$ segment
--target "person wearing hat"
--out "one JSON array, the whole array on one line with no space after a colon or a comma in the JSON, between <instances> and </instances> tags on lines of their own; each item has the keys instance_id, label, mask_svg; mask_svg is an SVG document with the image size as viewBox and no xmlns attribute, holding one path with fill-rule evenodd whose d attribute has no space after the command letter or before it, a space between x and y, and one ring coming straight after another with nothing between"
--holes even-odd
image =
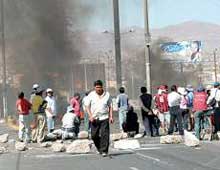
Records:
<instances>
[{"instance_id":1,"label":"person wearing hat","mask_svg":"<svg viewBox=\"0 0 220 170\"><path fill-rule=\"evenodd\" d=\"M49 87L46 91L46 96L45 100L47 101L47 107L45 111L46 113L47 119L47 123L48 133L52 133L55 127L54 128L55 124L55 119L57 111L56 110L56 102L55 98L53 94L53 90L50 88Z\"/></svg>"},{"instance_id":2,"label":"person wearing hat","mask_svg":"<svg viewBox=\"0 0 220 170\"><path fill-rule=\"evenodd\" d=\"M32 141L40 143L44 141L45 139L46 118L45 110L47 106L47 101L44 100L42 96L44 90L42 88L38 88L35 93L35 96L33 97L32 104L32 112L34 115L34 124L32 134Z\"/></svg>"},{"instance_id":3,"label":"person wearing hat","mask_svg":"<svg viewBox=\"0 0 220 170\"><path fill-rule=\"evenodd\" d=\"M207 92L206 94L205 89L204 87L200 85L197 89L196 93L195 91L194 93L193 106L193 110L195 113L194 112L195 120L195 133L196 137L200 140L201 138L200 134L201 128L201 123L202 115L203 117L206 113L207 109Z\"/></svg>"},{"instance_id":4,"label":"person wearing hat","mask_svg":"<svg viewBox=\"0 0 220 170\"><path fill-rule=\"evenodd\" d=\"M64 115L62 119L62 140L68 139L72 139L76 137L77 137L78 133L79 125L80 122L78 117L76 113L75 115L74 109L71 105L67 107L67 111Z\"/></svg>"},{"instance_id":5,"label":"person wearing hat","mask_svg":"<svg viewBox=\"0 0 220 170\"><path fill-rule=\"evenodd\" d=\"M155 107L158 112L158 116L161 124L160 126L162 131L164 131L161 133L167 133L170 121L170 116L168 108L168 97L167 90L165 85L161 85L158 89L158 93L157 93L154 98L155 104L154 102Z\"/></svg>"},{"instance_id":6,"label":"person wearing hat","mask_svg":"<svg viewBox=\"0 0 220 170\"><path fill-rule=\"evenodd\" d=\"M128 105L129 107L128 100L128 96L129 95L125 94L125 89L124 87L120 87L119 89L119 93L121 93L117 96L116 100L117 106L118 104L118 108L119 124L120 129L123 133L123 128L122 126L123 124L126 120L126 115L128 111Z\"/></svg>"},{"instance_id":7,"label":"person wearing hat","mask_svg":"<svg viewBox=\"0 0 220 170\"><path fill-rule=\"evenodd\" d=\"M34 97L36 92L38 88L40 88L39 84L33 84L30 98L30 102L32 103L33 97Z\"/></svg>"}]
</instances>

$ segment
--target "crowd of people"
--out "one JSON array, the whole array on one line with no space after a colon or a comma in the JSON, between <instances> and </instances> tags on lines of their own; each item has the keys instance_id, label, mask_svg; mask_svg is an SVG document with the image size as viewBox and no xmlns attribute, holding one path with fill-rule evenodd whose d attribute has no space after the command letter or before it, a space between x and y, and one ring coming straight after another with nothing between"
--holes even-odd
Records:
<instances>
[{"instance_id":1,"label":"crowd of people","mask_svg":"<svg viewBox=\"0 0 220 170\"><path fill-rule=\"evenodd\" d=\"M184 130L191 131L195 132L196 137L200 140L202 139L200 132L204 126L202 121L206 115L210 121L210 126L212 130L212 139L218 139L217 133L220 128L220 83L216 81L213 85L209 85L206 87L200 84L197 88L193 88L191 85L187 85L187 87L178 87L175 85L170 86L170 93L167 85L162 85L158 87L158 91L156 95L152 95L147 93L146 87L141 87L140 89L141 95L139 96L142 119L143 124L144 128L144 136L146 135L151 136L166 135L166 134L170 135L174 133L174 131L178 131L180 135L184 135ZM139 132L139 124L137 120L137 114L133 112L133 107L129 105L128 96L124 93L124 88L120 88L119 91L120 93L117 97L118 110L120 127L124 132L131 131ZM129 130L125 127L129 125ZM130 119L132 114L134 118Z\"/></svg>"},{"instance_id":2,"label":"crowd of people","mask_svg":"<svg viewBox=\"0 0 220 170\"><path fill-rule=\"evenodd\" d=\"M220 128L220 83L216 82L212 86L208 85L205 89L201 84L197 88L193 88L190 84L186 87L178 87L175 85L170 86L170 93L167 85L162 85L158 87L158 92L155 96L148 93L146 87L141 87L139 99L141 115L144 128L143 136L147 135L152 137L167 134L171 135L178 130L180 135L184 135L184 130L191 131L195 130L195 134L198 139L202 139L200 134L202 126L202 120L204 116L214 117L212 122L214 127L213 134L217 137L217 133ZM79 93L75 93L73 97L70 100L66 112L62 117L62 139L73 139L77 137L80 130L81 118L81 108L84 110L84 129L90 133L98 152L104 156L108 155L110 129L108 124L114 122L113 115L113 107L112 98L109 92L105 91L101 80L94 81L94 90L85 94L82 100ZM38 84L34 84L30 100L25 99L23 92L19 92L16 104L17 111L19 116L19 133L18 138L20 141L31 142L42 142L46 140L46 136L54 131L55 127L55 119L57 115L57 111L56 100L54 96L53 90L49 88L45 90L41 88ZM138 114L134 111L134 107L130 104L128 95L125 92L125 87L120 87L116 100L120 132L126 132L129 136L133 136L139 133L140 123L138 120ZM34 116L31 121L30 115Z\"/></svg>"}]
</instances>

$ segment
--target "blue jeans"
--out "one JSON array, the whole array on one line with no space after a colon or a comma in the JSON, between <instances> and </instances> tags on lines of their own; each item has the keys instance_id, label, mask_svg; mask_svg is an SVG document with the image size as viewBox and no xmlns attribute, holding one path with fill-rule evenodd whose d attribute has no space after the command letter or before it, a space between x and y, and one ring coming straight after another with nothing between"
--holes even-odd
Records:
<instances>
[{"instance_id":1,"label":"blue jeans","mask_svg":"<svg viewBox=\"0 0 220 170\"><path fill-rule=\"evenodd\" d=\"M127 108L125 108L121 107L123 108L119 108L119 124L120 130L124 129L122 127L123 122L127 121L126 120Z\"/></svg>"},{"instance_id":2,"label":"blue jeans","mask_svg":"<svg viewBox=\"0 0 220 170\"><path fill-rule=\"evenodd\" d=\"M53 131L55 127L54 128L55 124L54 118L50 117L47 117L47 123L48 133L50 133L52 129Z\"/></svg>"}]
</instances>

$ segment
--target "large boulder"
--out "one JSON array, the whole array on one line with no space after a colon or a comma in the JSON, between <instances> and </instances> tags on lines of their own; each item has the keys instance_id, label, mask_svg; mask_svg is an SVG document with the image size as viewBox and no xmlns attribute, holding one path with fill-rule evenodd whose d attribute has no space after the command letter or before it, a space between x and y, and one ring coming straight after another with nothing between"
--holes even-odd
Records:
<instances>
[{"instance_id":1,"label":"large boulder","mask_svg":"<svg viewBox=\"0 0 220 170\"><path fill-rule=\"evenodd\" d=\"M160 143L163 144L176 144L183 143L183 137L180 135L167 135L165 136L161 136L160 139Z\"/></svg>"},{"instance_id":2,"label":"large boulder","mask_svg":"<svg viewBox=\"0 0 220 170\"><path fill-rule=\"evenodd\" d=\"M82 153L89 153L91 150L91 141L88 140L88 139L85 139L81 140L76 140L72 142L68 147L67 145L66 152L71 154Z\"/></svg>"},{"instance_id":3,"label":"large boulder","mask_svg":"<svg viewBox=\"0 0 220 170\"><path fill-rule=\"evenodd\" d=\"M79 139L88 139L89 135L87 131L81 131L80 133L79 131L78 138Z\"/></svg>"},{"instance_id":4,"label":"large boulder","mask_svg":"<svg viewBox=\"0 0 220 170\"><path fill-rule=\"evenodd\" d=\"M25 151L27 148L25 143L21 142L16 142L15 145L15 149L19 151Z\"/></svg>"},{"instance_id":5,"label":"large boulder","mask_svg":"<svg viewBox=\"0 0 220 170\"><path fill-rule=\"evenodd\" d=\"M126 133L115 133L110 135L110 139L111 141L115 141L128 138L128 134Z\"/></svg>"},{"instance_id":6,"label":"large boulder","mask_svg":"<svg viewBox=\"0 0 220 170\"><path fill-rule=\"evenodd\" d=\"M51 133L57 136L57 138L61 138L62 136L62 130L61 129L57 129L55 130Z\"/></svg>"},{"instance_id":7,"label":"large boulder","mask_svg":"<svg viewBox=\"0 0 220 170\"><path fill-rule=\"evenodd\" d=\"M4 135L0 135L0 143L4 143L8 142L8 140L9 134L2 134Z\"/></svg>"},{"instance_id":8,"label":"large boulder","mask_svg":"<svg viewBox=\"0 0 220 170\"><path fill-rule=\"evenodd\" d=\"M0 154L2 154L8 151L7 150L5 147L4 147L0 147Z\"/></svg>"},{"instance_id":9,"label":"large boulder","mask_svg":"<svg viewBox=\"0 0 220 170\"><path fill-rule=\"evenodd\" d=\"M46 135L46 140L51 141L55 141L57 139L57 135L53 134L54 133L50 133Z\"/></svg>"},{"instance_id":10,"label":"large boulder","mask_svg":"<svg viewBox=\"0 0 220 170\"><path fill-rule=\"evenodd\" d=\"M122 139L124 140L115 141L114 144L114 148L119 149L137 149L141 147L139 142L140 141L136 140Z\"/></svg>"},{"instance_id":11,"label":"large boulder","mask_svg":"<svg viewBox=\"0 0 220 170\"><path fill-rule=\"evenodd\" d=\"M58 142L54 143L53 143L51 148L53 148L51 149L55 152L64 152L66 149L64 144L60 143L56 143Z\"/></svg>"},{"instance_id":12,"label":"large boulder","mask_svg":"<svg viewBox=\"0 0 220 170\"><path fill-rule=\"evenodd\" d=\"M50 147L52 146L52 142L44 142L40 144L40 146L45 148Z\"/></svg>"},{"instance_id":13,"label":"large boulder","mask_svg":"<svg viewBox=\"0 0 220 170\"><path fill-rule=\"evenodd\" d=\"M196 136L189 132L185 130L184 133L184 143L187 147L188 146L192 147L199 146L200 142L199 143L199 139L196 138Z\"/></svg>"}]
</instances>

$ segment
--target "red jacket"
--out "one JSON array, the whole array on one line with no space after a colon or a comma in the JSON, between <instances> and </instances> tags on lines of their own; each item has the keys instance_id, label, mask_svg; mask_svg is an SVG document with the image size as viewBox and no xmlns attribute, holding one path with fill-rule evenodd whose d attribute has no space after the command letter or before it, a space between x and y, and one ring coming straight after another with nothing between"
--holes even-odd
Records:
<instances>
[{"instance_id":1,"label":"red jacket","mask_svg":"<svg viewBox=\"0 0 220 170\"><path fill-rule=\"evenodd\" d=\"M163 94L157 94L155 97L155 104L157 109L158 107L158 109L160 112L161 113L167 112L168 110L168 101L167 94L165 93L161 93Z\"/></svg>"},{"instance_id":2,"label":"red jacket","mask_svg":"<svg viewBox=\"0 0 220 170\"><path fill-rule=\"evenodd\" d=\"M207 102L207 97L208 97L206 92L194 92L193 108L194 111L200 111L207 110L207 105L206 100Z\"/></svg>"},{"instance_id":3,"label":"red jacket","mask_svg":"<svg viewBox=\"0 0 220 170\"><path fill-rule=\"evenodd\" d=\"M24 99L18 99L16 102L16 107L19 115L28 115L29 114L29 110L30 110L32 105L31 104L29 101L23 98Z\"/></svg>"}]
</instances>

